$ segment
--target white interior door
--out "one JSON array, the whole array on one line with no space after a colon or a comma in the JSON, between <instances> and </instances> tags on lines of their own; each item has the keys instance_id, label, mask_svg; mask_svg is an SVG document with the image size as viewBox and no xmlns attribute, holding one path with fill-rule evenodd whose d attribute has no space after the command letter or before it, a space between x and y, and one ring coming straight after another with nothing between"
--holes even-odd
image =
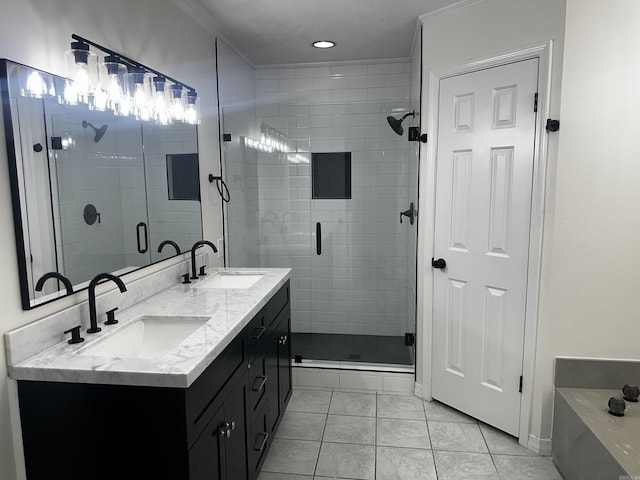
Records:
<instances>
[{"instance_id":1,"label":"white interior door","mask_svg":"<svg viewBox=\"0 0 640 480\"><path fill-rule=\"evenodd\" d=\"M520 378L522 370L535 128L534 97L537 91L538 59L532 59L440 80L434 258L446 260L446 267L434 271L432 397L509 433L517 435L519 430L520 398Z\"/></svg>"}]
</instances>

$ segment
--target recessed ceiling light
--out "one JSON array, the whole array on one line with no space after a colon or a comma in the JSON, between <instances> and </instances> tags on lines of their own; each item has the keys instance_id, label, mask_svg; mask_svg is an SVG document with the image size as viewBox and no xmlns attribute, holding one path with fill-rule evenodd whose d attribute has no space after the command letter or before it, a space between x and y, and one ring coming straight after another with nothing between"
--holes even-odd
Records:
<instances>
[{"instance_id":1,"label":"recessed ceiling light","mask_svg":"<svg viewBox=\"0 0 640 480\"><path fill-rule=\"evenodd\" d=\"M312 44L315 48L325 49L329 48L333 48L336 45L335 42L323 40L324 41L317 41Z\"/></svg>"}]
</instances>

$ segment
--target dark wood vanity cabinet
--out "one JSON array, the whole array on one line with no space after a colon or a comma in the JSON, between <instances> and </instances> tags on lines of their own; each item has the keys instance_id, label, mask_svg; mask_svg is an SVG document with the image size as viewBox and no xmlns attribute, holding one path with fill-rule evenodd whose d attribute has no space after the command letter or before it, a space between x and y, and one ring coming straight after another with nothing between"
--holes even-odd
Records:
<instances>
[{"instance_id":1,"label":"dark wood vanity cabinet","mask_svg":"<svg viewBox=\"0 0 640 480\"><path fill-rule=\"evenodd\" d=\"M178 480L256 480L291 394L289 281L288 281L188 389L175 388L30 381L17 381L27 476L28 480L57 478L74 479L131 479L152 478Z\"/></svg>"},{"instance_id":2,"label":"dark wood vanity cabinet","mask_svg":"<svg viewBox=\"0 0 640 480\"><path fill-rule=\"evenodd\" d=\"M236 384L223 403L210 420L205 429L189 451L189 480L230 480L247 478L246 425L247 386L246 382L241 381Z\"/></svg>"}]
</instances>

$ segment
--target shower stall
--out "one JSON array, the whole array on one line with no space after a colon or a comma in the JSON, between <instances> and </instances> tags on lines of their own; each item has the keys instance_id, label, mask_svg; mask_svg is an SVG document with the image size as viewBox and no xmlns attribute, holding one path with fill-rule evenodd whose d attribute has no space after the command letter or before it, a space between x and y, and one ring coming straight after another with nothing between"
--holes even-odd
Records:
<instances>
[{"instance_id":1,"label":"shower stall","mask_svg":"<svg viewBox=\"0 0 640 480\"><path fill-rule=\"evenodd\" d=\"M410 142L402 130L418 124L418 116L410 113L419 107L419 97L412 86L412 63L360 64L326 67L253 69L221 41L217 42L222 171L230 193L230 200L225 206L225 260L228 267L291 267L292 360L303 366L326 366L370 365L400 371L414 371L416 272L418 142Z\"/></svg>"}]
</instances>

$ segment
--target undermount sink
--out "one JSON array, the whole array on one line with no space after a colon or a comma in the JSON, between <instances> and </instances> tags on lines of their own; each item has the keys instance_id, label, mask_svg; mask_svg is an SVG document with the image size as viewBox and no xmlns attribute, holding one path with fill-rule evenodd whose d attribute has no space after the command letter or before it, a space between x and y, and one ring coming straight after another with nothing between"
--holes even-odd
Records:
<instances>
[{"instance_id":1,"label":"undermount sink","mask_svg":"<svg viewBox=\"0 0 640 480\"><path fill-rule=\"evenodd\" d=\"M118 331L105 337L94 345L89 345L78 352L79 355L118 357L151 358L160 357L170 351L210 319L210 317L196 316L178 316L144 315L136 319Z\"/></svg>"},{"instance_id":2,"label":"undermount sink","mask_svg":"<svg viewBox=\"0 0 640 480\"><path fill-rule=\"evenodd\" d=\"M220 289L246 289L254 285L257 281L261 279L265 272L253 271L226 271L224 272L218 272L214 274L208 279L199 281L193 288Z\"/></svg>"}]
</instances>

